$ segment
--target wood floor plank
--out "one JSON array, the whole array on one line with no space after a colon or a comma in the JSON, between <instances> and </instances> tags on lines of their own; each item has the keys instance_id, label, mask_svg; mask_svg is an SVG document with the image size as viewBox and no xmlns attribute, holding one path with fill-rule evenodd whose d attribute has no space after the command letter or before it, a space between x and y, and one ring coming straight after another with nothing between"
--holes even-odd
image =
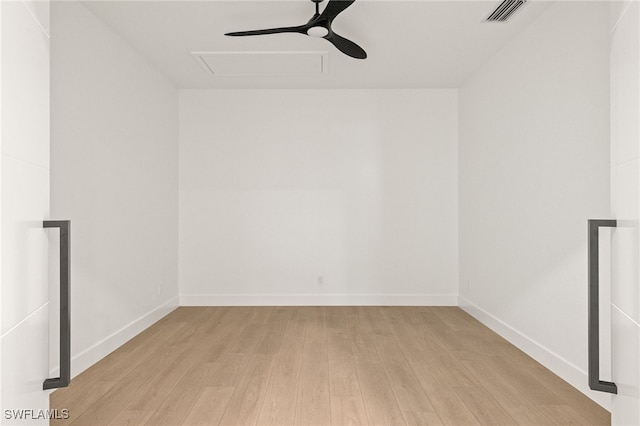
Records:
<instances>
[{"instance_id":1,"label":"wood floor plank","mask_svg":"<svg viewBox=\"0 0 640 426\"><path fill-rule=\"evenodd\" d=\"M413 371L406 362L402 361L403 362L384 363L383 367L399 406L402 411L421 412L436 412L432 404L429 397L414 374Z\"/></svg>"},{"instance_id":2,"label":"wood floor plank","mask_svg":"<svg viewBox=\"0 0 640 426\"><path fill-rule=\"evenodd\" d=\"M250 356L249 361L243 374L235 387L235 390L228 404L220 423L227 425L246 425L255 423L260 412L266 392L274 357L273 355L254 354Z\"/></svg>"},{"instance_id":3,"label":"wood floor plank","mask_svg":"<svg viewBox=\"0 0 640 426\"><path fill-rule=\"evenodd\" d=\"M375 363L379 363L381 362L374 340L374 335L371 334L367 328L358 323L356 323L351 329L351 333L353 341L352 349L353 353L357 360L360 360L364 362Z\"/></svg>"},{"instance_id":4,"label":"wood floor plank","mask_svg":"<svg viewBox=\"0 0 640 426\"><path fill-rule=\"evenodd\" d=\"M331 424L336 425L343 425L347 426L352 425L365 425L372 424L368 420L363 401L361 396L353 397L335 396L331 396Z\"/></svg>"},{"instance_id":5,"label":"wood floor plank","mask_svg":"<svg viewBox=\"0 0 640 426\"><path fill-rule=\"evenodd\" d=\"M477 328L475 319L465 312L456 307L443 306L441 307L435 307L433 311L437 317L438 317L452 330L460 331L461 330L476 330Z\"/></svg>"},{"instance_id":6,"label":"wood floor plank","mask_svg":"<svg viewBox=\"0 0 640 426\"><path fill-rule=\"evenodd\" d=\"M365 361L359 360L356 363L360 386L361 391L369 421L373 424L398 425L402 425L406 424L404 417L393 392L391 385L381 365Z\"/></svg>"},{"instance_id":7,"label":"wood floor plank","mask_svg":"<svg viewBox=\"0 0 640 426\"><path fill-rule=\"evenodd\" d=\"M510 382L517 392L521 394L523 398L536 405L554 405L557 401L557 397L536 380L530 372L526 369L521 368L517 365L511 362L510 359L501 356L497 356L491 358L488 362L494 367L495 371L500 370L503 375L509 378Z\"/></svg>"},{"instance_id":8,"label":"wood floor plank","mask_svg":"<svg viewBox=\"0 0 640 426\"><path fill-rule=\"evenodd\" d=\"M299 381L299 369L297 374L281 375L272 375L270 379L265 393L265 397L258 417L257 424L264 425L290 425L295 423L296 415L296 405Z\"/></svg>"},{"instance_id":9,"label":"wood floor plank","mask_svg":"<svg viewBox=\"0 0 640 426\"><path fill-rule=\"evenodd\" d=\"M353 337L348 329L327 328L326 332L327 336L328 355L329 359L349 359L353 357Z\"/></svg>"},{"instance_id":10,"label":"wood floor plank","mask_svg":"<svg viewBox=\"0 0 640 426\"><path fill-rule=\"evenodd\" d=\"M152 410L157 408L168 395L185 374L188 369L192 367L198 357L193 351L185 350L181 347L175 345L175 348L179 348L172 359L168 360L152 373L154 375L143 385L138 387L135 395L130 395L126 407L133 410Z\"/></svg>"},{"instance_id":11,"label":"wood floor plank","mask_svg":"<svg viewBox=\"0 0 640 426\"><path fill-rule=\"evenodd\" d=\"M391 335L374 335L371 339L377 351L379 358L382 363L402 363L405 359L404 353L399 350L395 338Z\"/></svg>"},{"instance_id":12,"label":"wood floor plank","mask_svg":"<svg viewBox=\"0 0 640 426\"><path fill-rule=\"evenodd\" d=\"M236 386L246 369L252 355L246 354L238 354L226 353L220 358L219 367L209 382L207 386L215 388L228 388Z\"/></svg>"},{"instance_id":13,"label":"wood floor plank","mask_svg":"<svg viewBox=\"0 0 640 426\"><path fill-rule=\"evenodd\" d=\"M279 351L281 353L298 353L303 351L304 347L304 332L306 324L305 323L304 312L296 310L291 319L286 325L281 343L280 342Z\"/></svg>"},{"instance_id":14,"label":"wood floor plank","mask_svg":"<svg viewBox=\"0 0 640 426\"><path fill-rule=\"evenodd\" d=\"M424 348L421 344L421 341L418 336L413 327L404 327L400 324L398 324L393 326L393 336L398 348L402 352L415 352L424 350Z\"/></svg>"},{"instance_id":15,"label":"wood floor plank","mask_svg":"<svg viewBox=\"0 0 640 426\"><path fill-rule=\"evenodd\" d=\"M325 358L324 360L304 361L300 379L297 408L296 409L296 424L305 425L327 425L331 423L330 402L330 396L328 370L328 362Z\"/></svg>"},{"instance_id":16,"label":"wood floor plank","mask_svg":"<svg viewBox=\"0 0 640 426\"><path fill-rule=\"evenodd\" d=\"M126 411L126 406L129 396L133 391L126 385L119 384L114 386L106 393L95 400L90 406L83 410L78 410L78 405L73 405L68 401L61 402L61 405L55 407L70 409L70 421L65 421L63 425L107 425L113 421L122 411ZM77 409L80 413L79 415L75 414ZM83 387L86 392L90 390Z\"/></svg>"},{"instance_id":17,"label":"wood floor plank","mask_svg":"<svg viewBox=\"0 0 640 426\"><path fill-rule=\"evenodd\" d=\"M435 411L445 424L454 425L477 425L481 424L464 402L450 386L430 387L426 386L422 381L424 387L427 387L426 391L429 396Z\"/></svg>"},{"instance_id":18,"label":"wood floor plank","mask_svg":"<svg viewBox=\"0 0 640 426\"><path fill-rule=\"evenodd\" d=\"M260 324L249 323L244 327L237 340L230 350L231 353L246 354L252 354L265 331L266 330L264 325Z\"/></svg>"},{"instance_id":19,"label":"wood floor plank","mask_svg":"<svg viewBox=\"0 0 640 426\"><path fill-rule=\"evenodd\" d=\"M302 361L302 352L289 352L283 351L275 355L274 358L272 376L288 376L299 377L299 374Z\"/></svg>"},{"instance_id":20,"label":"wood floor plank","mask_svg":"<svg viewBox=\"0 0 640 426\"><path fill-rule=\"evenodd\" d=\"M559 424L554 419L554 418L544 413L537 407L530 405L531 406L505 407L505 409L514 420L514 424L523 426L540 425L555 425Z\"/></svg>"},{"instance_id":21,"label":"wood floor plank","mask_svg":"<svg viewBox=\"0 0 640 426\"><path fill-rule=\"evenodd\" d=\"M445 424L436 413L432 412L422 412L404 411L403 414L405 417L406 421L409 426L421 426L436 425L440 426Z\"/></svg>"},{"instance_id":22,"label":"wood floor plank","mask_svg":"<svg viewBox=\"0 0 640 426\"><path fill-rule=\"evenodd\" d=\"M124 410L119 413L109 425L118 426L136 426L140 425L145 424L147 420L153 415L153 411L135 410Z\"/></svg>"},{"instance_id":23,"label":"wood floor plank","mask_svg":"<svg viewBox=\"0 0 640 426\"><path fill-rule=\"evenodd\" d=\"M353 307L345 306L331 306L326 308L326 325L328 329L348 329L354 318L356 313Z\"/></svg>"},{"instance_id":24,"label":"wood floor plank","mask_svg":"<svg viewBox=\"0 0 640 426\"><path fill-rule=\"evenodd\" d=\"M165 373L169 375L170 380L178 380L185 372L171 369L187 348L172 346L166 346L156 351L153 363L144 363L132 371L115 385L101 398L72 420L71 424L85 425L98 424L108 424L123 410L145 411L151 400L156 401L159 389L157 383L166 378Z\"/></svg>"},{"instance_id":25,"label":"wood floor plank","mask_svg":"<svg viewBox=\"0 0 640 426\"><path fill-rule=\"evenodd\" d=\"M553 419L544 414L537 405L526 399L511 382L498 371L495 370L495 366L485 360L486 357L470 360L466 360L462 363L466 365L469 371L482 382L484 388L518 424L526 424L524 425L536 424L545 425L554 424Z\"/></svg>"},{"instance_id":26,"label":"wood floor plank","mask_svg":"<svg viewBox=\"0 0 640 426\"><path fill-rule=\"evenodd\" d=\"M206 387L199 395L195 395L196 398L194 404L188 412L185 419L182 424L186 426L206 426L219 424L235 390L233 387Z\"/></svg>"},{"instance_id":27,"label":"wood floor plank","mask_svg":"<svg viewBox=\"0 0 640 426\"><path fill-rule=\"evenodd\" d=\"M202 310L195 307L187 307L185 311L180 310L174 311L176 316L180 316L180 322L185 323L179 333L175 333L171 335L166 344L170 346L178 346L189 340L201 330L202 326L211 315L208 311Z\"/></svg>"},{"instance_id":28,"label":"wood floor plank","mask_svg":"<svg viewBox=\"0 0 640 426\"><path fill-rule=\"evenodd\" d=\"M167 341L173 336L182 332L187 323L184 322L167 322L162 325L149 328L110 354L102 360L98 368L91 367L78 376L74 378L74 382L80 384L85 382L106 381L116 381L124 379L128 376L140 366L144 364L147 359L155 354L161 348L165 346Z\"/></svg>"},{"instance_id":29,"label":"wood floor plank","mask_svg":"<svg viewBox=\"0 0 640 426\"><path fill-rule=\"evenodd\" d=\"M300 377L302 362L302 351L290 351L283 349L281 344L279 350L275 355L272 366L271 373L263 404L256 424L273 425L286 425L295 423ZM279 329L283 329L286 325L273 315L270 320ZM295 312L288 309L287 316L288 320L292 319ZM300 349L304 346L301 342Z\"/></svg>"},{"instance_id":30,"label":"wood floor plank","mask_svg":"<svg viewBox=\"0 0 640 426\"><path fill-rule=\"evenodd\" d=\"M146 424L151 425L164 425L171 426L182 424L185 418L195 403L194 395L200 394L210 382L213 376L219 367L219 363L195 362L178 382L167 394L163 401L156 408Z\"/></svg>"},{"instance_id":31,"label":"wood floor plank","mask_svg":"<svg viewBox=\"0 0 640 426\"><path fill-rule=\"evenodd\" d=\"M267 324L274 330L284 330L287 326L294 318L297 311L297 307L285 306L274 307L271 314L267 320Z\"/></svg>"},{"instance_id":32,"label":"wood floor plank","mask_svg":"<svg viewBox=\"0 0 640 426\"><path fill-rule=\"evenodd\" d=\"M244 309L240 307L214 307L212 308L207 308L212 314L210 321L204 324L201 330L206 334L213 334L218 333L220 327L228 327L243 328L251 314L251 312L249 308Z\"/></svg>"},{"instance_id":33,"label":"wood floor plank","mask_svg":"<svg viewBox=\"0 0 640 426\"><path fill-rule=\"evenodd\" d=\"M575 392L574 388L555 374L542 366L541 364L535 362L522 365L530 371L530 375L552 394L562 403L557 405L566 405L572 408L575 413L583 419L584 424L588 424L592 422L595 424L605 424L609 421L610 413L603 408L593 406L593 402L585 395L580 392Z\"/></svg>"},{"instance_id":34,"label":"wood floor plank","mask_svg":"<svg viewBox=\"0 0 640 426\"><path fill-rule=\"evenodd\" d=\"M201 336L201 345L208 346L203 356L203 361L208 362L217 362L226 353L230 353L235 346L246 324L239 325L235 324L219 324L216 328L216 333L210 333L208 332Z\"/></svg>"},{"instance_id":35,"label":"wood floor plank","mask_svg":"<svg viewBox=\"0 0 640 426\"><path fill-rule=\"evenodd\" d=\"M81 415L94 404L99 401L113 388L117 385L117 382L106 382L99 381L88 383L80 388L75 389L63 388L53 393L50 398L50 406L57 407L68 408L71 422ZM50 420L50 425L55 426L61 426L71 423L66 419L54 419ZM65 392L59 391L72 390Z\"/></svg>"},{"instance_id":36,"label":"wood floor plank","mask_svg":"<svg viewBox=\"0 0 640 426\"><path fill-rule=\"evenodd\" d=\"M449 352L442 351L438 353L431 353L427 355L428 362L433 362L434 368L438 369L440 380L454 387L482 387L482 382L475 377L465 366L464 364Z\"/></svg>"},{"instance_id":37,"label":"wood floor plank","mask_svg":"<svg viewBox=\"0 0 640 426\"><path fill-rule=\"evenodd\" d=\"M322 424L345 425L442 424L446 425L499 424L541 425L576 424L609 425L610 414L565 382L457 307L332 307L186 307L177 309L72 380L70 387L53 392L50 399L52 409L69 409L71 419L51 421L54 426L129 424L169 425L260 424L283 425Z\"/></svg>"},{"instance_id":38,"label":"wood floor plank","mask_svg":"<svg viewBox=\"0 0 640 426\"><path fill-rule=\"evenodd\" d=\"M428 396L435 411L445 424L461 424L472 425L479 424L477 419L464 402L458 395L450 383L446 375L438 365L437 360L426 357L421 353L408 353L407 358L408 362L425 392Z\"/></svg>"},{"instance_id":39,"label":"wood floor plank","mask_svg":"<svg viewBox=\"0 0 640 426\"><path fill-rule=\"evenodd\" d=\"M275 307L271 306L259 306L251 308L251 316L249 322L253 324L257 324L264 325L268 323L273 314Z\"/></svg>"},{"instance_id":40,"label":"wood floor plank","mask_svg":"<svg viewBox=\"0 0 640 426\"><path fill-rule=\"evenodd\" d=\"M572 425L591 425L596 423L586 422L570 407L566 405L549 405L547 406L539 406L538 408L543 414L552 419L556 425L561 425L565 426Z\"/></svg>"},{"instance_id":41,"label":"wood floor plank","mask_svg":"<svg viewBox=\"0 0 640 426\"><path fill-rule=\"evenodd\" d=\"M332 396L349 398L350 397L361 397L361 393L358 375L357 374L355 357L350 357L345 359L339 358L330 358L328 362L329 368L329 372L330 392Z\"/></svg>"},{"instance_id":42,"label":"wood floor plank","mask_svg":"<svg viewBox=\"0 0 640 426\"><path fill-rule=\"evenodd\" d=\"M478 421L483 425L506 425L515 424L515 421L490 394L489 395L483 387L454 387L454 390L466 406Z\"/></svg>"},{"instance_id":43,"label":"wood floor plank","mask_svg":"<svg viewBox=\"0 0 640 426\"><path fill-rule=\"evenodd\" d=\"M262 335L258 339L258 341L254 349L253 353L260 354L277 354L284 338L284 332L276 328L275 330L265 329Z\"/></svg>"}]
</instances>

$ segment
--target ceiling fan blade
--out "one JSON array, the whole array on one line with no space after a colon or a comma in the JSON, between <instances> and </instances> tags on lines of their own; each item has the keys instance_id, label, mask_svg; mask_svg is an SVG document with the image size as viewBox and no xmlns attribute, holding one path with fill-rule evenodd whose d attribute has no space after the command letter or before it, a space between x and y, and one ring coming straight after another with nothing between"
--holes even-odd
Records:
<instances>
[{"instance_id":1,"label":"ceiling fan blade","mask_svg":"<svg viewBox=\"0 0 640 426\"><path fill-rule=\"evenodd\" d=\"M270 34L285 33L305 33L306 25L301 26L285 27L266 29L255 30L245 31L231 32L224 34L227 36L249 36Z\"/></svg>"},{"instance_id":2,"label":"ceiling fan blade","mask_svg":"<svg viewBox=\"0 0 640 426\"><path fill-rule=\"evenodd\" d=\"M354 58L359 59L366 59L367 55L365 51L359 46L355 43L333 32L323 38L330 42L339 50L345 54Z\"/></svg>"},{"instance_id":3,"label":"ceiling fan blade","mask_svg":"<svg viewBox=\"0 0 640 426\"><path fill-rule=\"evenodd\" d=\"M319 18L322 19L327 19L331 22L335 17L355 2L355 0L329 0L327 5L321 14Z\"/></svg>"}]
</instances>

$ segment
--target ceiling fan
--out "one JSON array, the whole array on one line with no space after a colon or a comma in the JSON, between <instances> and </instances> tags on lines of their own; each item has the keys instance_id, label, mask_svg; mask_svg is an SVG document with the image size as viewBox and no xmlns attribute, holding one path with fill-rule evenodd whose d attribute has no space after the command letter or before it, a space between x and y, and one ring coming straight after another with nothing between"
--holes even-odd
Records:
<instances>
[{"instance_id":1,"label":"ceiling fan","mask_svg":"<svg viewBox=\"0 0 640 426\"><path fill-rule=\"evenodd\" d=\"M315 5L315 14L306 24L297 26L275 28L256 30L234 32L226 33L227 36L249 36L282 33L298 33L314 37L323 38L330 42L339 50L345 54L354 58L360 59L364 59L368 56L365 51L355 43L333 32L331 25L334 19L342 12L352 4L356 0L329 0L327 5L321 13L319 11L319 3L324 0L311 0Z\"/></svg>"}]
</instances>

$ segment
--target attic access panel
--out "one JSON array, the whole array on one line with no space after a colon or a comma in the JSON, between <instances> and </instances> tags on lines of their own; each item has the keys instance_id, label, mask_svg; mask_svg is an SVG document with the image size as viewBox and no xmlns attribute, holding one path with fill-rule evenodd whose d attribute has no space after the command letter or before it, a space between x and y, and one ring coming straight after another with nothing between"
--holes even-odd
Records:
<instances>
[{"instance_id":1,"label":"attic access panel","mask_svg":"<svg viewBox=\"0 0 640 426\"><path fill-rule=\"evenodd\" d=\"M268 75L321 75L327 73L327 63L328 56L327 52L285 52L277 51L275 52L191 52L192 55L205 71L216 76L245 76Z\"/></svg>"}]
</instances>

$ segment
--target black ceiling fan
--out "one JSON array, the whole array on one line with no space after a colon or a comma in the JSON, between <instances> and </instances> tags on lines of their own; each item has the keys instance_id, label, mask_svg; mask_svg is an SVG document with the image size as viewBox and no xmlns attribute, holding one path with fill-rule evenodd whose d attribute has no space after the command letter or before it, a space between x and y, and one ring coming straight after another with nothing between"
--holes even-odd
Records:
<instances>
[{"instance_id":1,"label":"black ceiling fan","mask_svg":"<svg viewBox=\"0 0 640 426\"><path fill-rule=\"evenodd\" d=\"M311 19L304 25L266 29L225 33L228 36L247 36L271 34L282 33L298 33L315 37L323 38L330 42L339 50L345 54L354 58L360 59L364 59L368 56L365 51L355 43L333 32L331 25L333 21L338 15L356 1L354 0L329 0L327 5L321 13L319 11L319 3L324 0L311 0L315 5L315 13Z\"/></svg>"}]
</instances>

